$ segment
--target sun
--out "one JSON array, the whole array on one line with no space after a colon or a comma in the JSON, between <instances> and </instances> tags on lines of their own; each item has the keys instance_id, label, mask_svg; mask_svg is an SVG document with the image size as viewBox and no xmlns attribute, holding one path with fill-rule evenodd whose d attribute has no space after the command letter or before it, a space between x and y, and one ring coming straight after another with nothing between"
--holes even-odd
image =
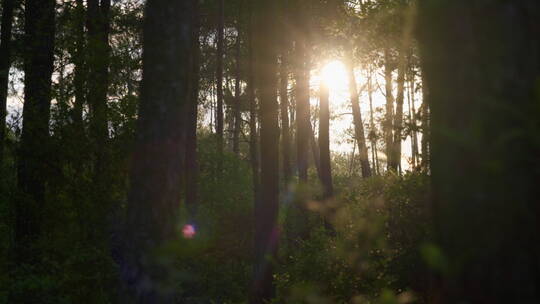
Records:
<instances>
[{"instance_id":1,"label":"sun","mask_svg":"<svg viewBox=\"0 0 540 304\"><path fill-rule=\"evenodd\" d=\"M325 64L322 68L320 74L320 81L325 84L329 89L331 93L340 93L348 90L348 82L347 75L345 65L341 61L337 60L332 60Z\"/></svg>"}]
</instances>

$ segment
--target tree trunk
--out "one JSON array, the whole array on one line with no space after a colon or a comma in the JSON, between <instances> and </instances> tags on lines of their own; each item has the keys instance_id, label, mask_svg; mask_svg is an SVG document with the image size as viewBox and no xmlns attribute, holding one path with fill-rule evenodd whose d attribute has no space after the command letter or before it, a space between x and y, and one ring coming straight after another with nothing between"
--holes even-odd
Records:
<instances>
[{"instance_id":1,"label":"tree trunk","mask_svg":"<svg viewBox=\"0 0 540 304\"><path fill-rule=\"evenodd\" d=\"M280 86L279 90L280 94L280 103L281 125L282 160L283 174L283 178L286 184L290 180L291 176L291 162L290 158L291 146L291 139L289 127L289 113L288 109L289 105L288 92L288 77L289 77L287 69L287 48L283 46L282 50L280 68Z\"/></svg>"},{"instance_id":2,"label":"tree trunk","mask_svg":"<svg viewBox=\"0 0 540 304\"><path fill-rule=\"evenodd\" d=\"M130 184L122 261L120 267L126 293L130 303L174 303L174 296L165 290L159 278L166 278L170 269L157 264L152 253L166 242L178 236L175 226L181 191L179 186L182 174L182 160L185 144L185 109L190 95L189 88L189 80L193 71L191 63L193 41L192 36L192 21L194 1L147 0L146 5L143 38L143 73L135 149L130 176ZM160 273L158 279L154 273Z\"/></svg>"},{"instance_id":3,"label":"tree trunk","mask_svg":"<svg viewBox=\"0 0 540 304\"><path fill-rule=\"evenodd\" d=\"M88 0L87 24L88 32L88 79L93 80L88 82L88 94L87 98L91 111L91 120L90 125L91 135L93 139L96 159L95 170L96 174L95 178L102 182L105 170L105 154L106 144L108 137L108 113L107 104L108 78L109 58L110 54L109 37L110 26L109 15L111 0Z\"/></svg>"},{"instance_id":4,"label":"tree trunk","mask_svg":"<svg viewBox=\"0 0 540 304\"><path fill-rule=\"evenodd\" d=\"M321 172L320 177L324 190L324 199L327 199L333 196L333 189L331 169L331 164L329 132L330 115L329 102L329 96L328 87L324 84L320 84L320 99L319 137L320 159Z\"/></svg>"},{"instance_id":5,"label":"tree trunk","mask_svg":"<svg viewBox=\"0 0 540 304\"><path fill-rule=\"evenodd\" d=\"M193 24L191 42L192 44L191 49L192 55L190 84L189 88L190 92L186 115L187 115L186 126L185 177L185 199L186 205L189 215L189 220L192 225L195 224L195 218L197 213L198 203L198 173L199 169L197 153L197 133L198 111L199 86L200 70L200 44L199 40L200 32L200 13L198 1L194 0L192 19Z\"/></svg>"},{"instance_id":6,"label":"tree trunk","mask_svg":"<svg viewBox=\"0 0 540 304\"><path fill-rule=\"evenodd\" d=\"M277 256L277 250L279 237L277 218L278 214L279 182L279 138L277 88L277 63L276 34L274 33L277 4L272 1L261 0L257 2L254 18L254 27L257 31L254 36L255 74L257 78L256 84L260 102L261 136L261 199L255 202L255 263L251 291L250 303L255 304L267 303L275 297L275 287L273 279L273 261Z\"/></svg>"},{"instance_id":7,"label":"tree trunk","mask_svg":"<svg viewBox=\"0 0 540 304\"><path fill-rule=\"evenodd\" d=\"M46 162L49 158L48 153L49 126L51 97L51 78L53 70L54 56L55 14L55 0L26 0L25 5L25 35L24 68L25 73L24 88L23 126L18 159L18 185L20 190L28 196L20 200L15 208L15 234L14 238L16 258L17 263L35 263L39 261L40 254L32 250L34 243L40 236L41 211L45 202L46 170Z\"/></svg>"},{"instance_id":8,"label":"tree trunk","mask_svg":"<svg viewBox=\"0 0 540 304\"><path fill-rule=\"evenodd\" d=\"M216 123L217 141L219 157L218 164L218 171L222 170L222 157L224 146L224 116L223 101L224 97L223 88L223 68L224 46L224 0L218 0L218 14L217 37L217 49L216 74L217 96Z\"/></svg>"},{"instance_id":9,"label":"tree trunk","mask_svg":"<svg viewBox=\"0 0 540 304\"><path fill-rule=\"evenodd\" d=\"M538 81L540 74L540 39L540 2L534 0L512 1L438 1L436 5L431 1L420 1L420 43L423 56L423 70L429 93L426 97L431 110L431 170L435 240L441 263L437 263L441 280L438 290L440 296L439 303L508 303L517 301L521 303L535 303L540 298L538 257L540 250L540 188L539 137L540 115Z\"/></svg>"},{"instance_id":10,"label":"tree trunk","mask_svg":"<svg viewBox=\"0 0 540 304\"><path fill-rule=\"evenodd\" d=\"M352 50L349 50L347 67L348 71L349 87L353 116L355 135L356 141L358 145L361 167L362 173L362 177L365 178L371 177L372 174L369 162L369 159L366 142L363 122L361 114L359 95L357 88L356 79L354 74L353 57Z\"/></svg>"},{"instance_id":11,"label":"tree trunk","mask_svg":"<svg viewBox=\"0 0 540 304\"><path fill-rule=\"evenodd\" d=\"M422 94L423 98L421 107L422 129L422 138L421 142L422 158L422 168L428 173L430 169L431 148L430 150L430 135L431 131L430 118L430 110L428 102L429 98L429 90L427 86L427 81L425 78L425 74L422 70Z\"/></svg>"},{"instance_id":12,"label":"tree trunk","mask_svg":"<svg viewBox=\"0 0 540 304\"><path fill-rule=\"evenodd\" d=\"M241 6L240 6L238 15L237 26L237 35L235 49L236 53L235 80L235 92L234 115L233 143L233 151L239 158L239 138L241 126L240 96L241 96L240 77L241 70L240 66L241 50L240 22L242 14L241 13Z\"/></svg>"},{"instance_id":13,"label":"tree trunk","mask_svg":"<svg viewBox=\"0 0 540 304\"><path fill-rule=\"evenodd\" d=\"M380 173L379 162L377 146L377 132L374 121L373 99L372 74L372 69L370 66L369 71L368 82L367 86L370 111L370 130L371 128L370 136L372 155L372 163L374 167L375 172L378 176Z\"/></svg>"},{"instance_id":14,"label":"tree trunk","mask_svg":"<svg viewBox=\"0 0 540 304\"><path fill-rule=\"evenodd\" d=\"M0 173L2 172L5 140L6 140L6 132L7 100L9 76L9 70L11 66L11 43L12 29L15 0L4 0L2 3L2 17L1 22L0 45Z\"/></svg>"},{"instance_id":15,"label":"tree trunk","mask_svg":"<svg viewBox=\"0 0 540 304\"><path fill-rule=\"evenodd\" d=\"M75 15L76 37L75 46L75 53L73 54L74 70L74 78L73 82L75 94L75 100L72 115L72 119L74 123L74 126L78 135L84 135L83 116L83 108L85 103L86 93L85 95L86 81L85 38L84 20L85 10L83 0L76 0Z\"/></svg>"},{"instance_id":16,"label":"tree trunk","mask_svg":"<svg viewBox=\"0 0 540 304\"><path fill-rule=\"evenodd\" d=\"M296 69L295 73L296 81L296 130L297 152L297 162L299 178L301 182L307 182L308 160L308 156L309 142L311 138L310 114L309 91L309 77L307 69L309 65L306 61L307 54L305 37L301 36L297 38L296 49Z\"/></svg>"},{"instance_id":17,"label":"tree trunk","mask_svg":"<svg viewBox=\"0 0 540 304\"><path fill-rule=\"evenodd\" d=\"M391 159L389 166L394 172L401 172L401 157L402 143L403 114L404 93L405 75L406 66L404 52L403 48L400 52L398 66L397 88L396 109L394 116L393 131L394 131L393 146L393 155Z\"/></svg>"},{"instance_id":18,"label":"tree trunk","mask_svg":"<svg viewBox=\"0 0 540 304\"><path fill-rule=\"evenodd\" d=\"M255 202L259 201L260 191L260 168L258 142L257 113L257 104L255 98L254 64L253 43L254 38L252 30L253 24L252 20L253 16L253 10L251 2L249 4L249 24L247 28L248 34L248 58L247 97L249 101L250 121L249 120L250 136L249 146L250 156L250 160L252 172L252 177L254 201Z\"/></svg>"},{"instance_id":19,"label":"tree trunk","mask_svg":"<svg viewBox=\"0 0 540 304\"><path fill-rule=\"evenodd\" d=\"M394 154L393 151L394 144L393 141L393 131L394 103L393 90L392 77L393 69L391 63L390 52L388 48L385 48L384 53L385 81L386 109L385 120L383 128L385 140L387 163L387 169L392 171L394 162L393 159Z\"/></svg>"}]
</instances>

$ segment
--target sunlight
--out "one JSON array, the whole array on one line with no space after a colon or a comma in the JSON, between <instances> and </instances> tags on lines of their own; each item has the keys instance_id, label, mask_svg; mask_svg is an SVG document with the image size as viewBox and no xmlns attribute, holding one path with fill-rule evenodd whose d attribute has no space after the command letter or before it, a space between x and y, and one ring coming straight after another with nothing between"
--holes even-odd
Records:
<instances>
[{"instance_id":1,"label":"sunlight","mask_svg":"<svg viewBox=\"0 0 540 304\"><path fill-rule=\"evenodd\" d=\"M321 76L321 81L325 83L328 87L331 93L336 94L347 92L348 81L345 66L341 61L337 60L330 61L322 68L320 78Z\"/></svg>"}]
</instances>

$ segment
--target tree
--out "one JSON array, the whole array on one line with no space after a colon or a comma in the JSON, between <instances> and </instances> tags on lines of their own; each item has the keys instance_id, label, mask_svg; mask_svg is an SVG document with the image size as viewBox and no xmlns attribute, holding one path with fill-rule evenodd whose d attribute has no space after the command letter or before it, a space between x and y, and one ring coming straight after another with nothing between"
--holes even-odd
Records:
<instances>
[{"instance_id":1,"label":"tree","mask_svg":"<svg viewBox=\"0 0 540 304\"><path fill-rule=\"evenodd\" d=\"M279 184L279 137L277 91L277 64L276 35L274 31L277 14L277 5L275 1L260 0L255 2L254 13L254 20L253 27L257 30L254 34L254 46L256 85L260 103L261 141L261 198L255 202L255 230L254 234L255 240L255 262L251 290L250 303L254 304L265 303L271 300L275 294L275 288L273 280L273 264L271 260L277 258L277 251L279 235L277 218L278 214Z\"/></svg>"},{"instance_id":2,"label":"tree","mask_svg":"<svg viewBox=\"0 0 540 304\"><path fill-rule=\"evenodd\" d=\"M324 190L324 198L327 199L333 196L333 190L331 166L329 131L330 116L329 101L329 93L328 88L325 83L320 83L320 103L319 134L320 161L321 171L321 180Z\"/></svg>"},{"instance_id":3,"label":"tree","mask_svg":"<svg viewBox=\"0 0 540 304\"><path fill-rule=\"evenodd\" d=\"M242 15L242 5L240 5L237 19L236 24L237 35L235 45L235 76L234 99L233 112L234 116L233 139L233 151L238 157L240 152L239 147L239 141L241 126L241 108L240 110L241 102L241 88L240 84L241 70L241 29L240 22Z\"/></svg>"},{"instance_id":4,"label":"tree","mask_svg":"<svg viewBox=\"0 0 540 304\"><path fill-rule=\"evenodd\" d=\"M24 68L25 73L24 84L24 90L25 100L23 110L23 125L18 158L18 184L20 191L27 196L19 200L15 208L15 246L16 258L19 263L35 263L39 261L39 255L31 249L40 235L41 212L45 203L46 171L46 160L49 159L48 151L49 125L51 98L51 78L53 70L54 56L55 14L55 0L26 0L25 5L25 35Z\"/></svg>"},{"instance_id":5,"label":"tree","mask_svg":"<svg viewBox=\"0 0 540 304\"><path fill-rule=\"evenodd\" d=\"M535 303L540 297L538 273L540 194L539 134L540 116L538 81L540 74L540 41L538 37L540 14L540 2L532 0L518 1L425 1L419 1L419 35L422 57L422 70L429 93L427 97L431 116L431 172L436 250L431 249L437 256L434 299L432 303L504 303L518 301L524 303Z\"/></svg>"},{"instance_id":6,"label":"tree","mask_svg":"<svg viewBox=\"0 0 540 304\"><path fill-rule=\"evenodd\" d=\"M297 165L299 178L301 182L307 182L308 159L309 143L311 136L311 131L309 95L309 75L307 57L307 42L303 30L296 39L296 66L295 70L296 86L296 129L297 151Z\"/></svg>"},{"instance_id":7,"label":"tree","mask_svg":"<svg viewBox=\"0 0 540 304\"><path fill-rule=\"evenodd\" d=\"M356 79L354 73L353 59L352 48L348 50L347 67L347 71L349 83L349 87L351 103L353 115L354 128L355 134L355 138L358 145L359 152L362 172L362 177L367 178L372 175L371 170L367 148L363 122L361 113L359 95L357 87Z\"/></svg>"},{"instance_id":8,"label":"tree","mask_svg":"<svg viewBox=\"0 0 540 304\"><path fill-rule=\"evenodd\" d=\"M2 17L1 22L0 45L0 172L2 172L4 149L6 125L7 103L9 72L11 65L11 40L13 19L15 0L4 0L2 3Z\"/></svg>"},{"instance_id":9,"label":"tree","mask_svg":"<svg viewBox=\"0 0 540 304\"><path fill-rule=\"evenodd\" d=\"M223 149L224 141L224 123L223 104L224 100L223 85L223 68L224 46L224 0L218 0L218 13L217 36L217 47L216 74L216 86L217 98L216 121L217 142L218 146L218 152L220 155L220 160L217 161L220 163L218 170L222 170L221 166Z\"/></svg>"},{"instance_id":10,"label":"tree","mask_svg":"<svg viewBox=\"0 0 540 304\"><path fill-rule=\"evenodd\" d=\"M288 86L289 76L287 66L287 54L288 50L287 46L287 42L283 42L280 58L280 68L279 73L280 81L279 86L280 106L281 128L281 139L283 179L286 183L290 180L291 174L291 162L290 158L291 144L291 139L289 127L289 114L288 107L289 109Z\"/></svg>"},{"instance_id":11,"label":"tree","mask_svg":"<svg viewBox=\"0 0 540 304\"><path fill-rule=\"evenodd\" d=\"M252 172L252 177L254 201L255 202L259 201L260 189L260 167L258 141L257 114L257 102L255 98L255 90L254 67L255 63L254 52L254 34L252 29L253 25L253 5L251 0L249 3L249 23L247 31L248 31L248 55L247 88L247 96L249 103L250 120L249 121L250 136L249 143L250 161Z\"/></svg>"},{"instance_id":12,"label":"tree","mask_svg":"<svg viewBox=\"0 0 540 304\"><path fill-rule=\"evenodd\" d=\"M193 12L192 40L191 53L192 51L191 71L189 87L189 100L187 104L186 135L185 168L185 200L191 222L193 222L196 215L198 191L198 173L199 169L197 153L197 129L198 115L200 71L200 44L199 40L200 32L200 10L198 1L193 1Z\"/></svg>"},{"instance_id":13,"label":"tree","mask_svg":"<svg viewBox=\"0 0 540 304\"><path fill-rule=\"evenodd\" d=\"M394 108L393 85L393 70L390 51L388 47L385 47L384 52L384 65L385 85L386 109L384 125L383 126L384 136L386 149L387 165L387 169L390 170L394 169L393 163L394 165L393 157L394 155L393 150L394 146L393 137L393 133L394 125L393 127Z\"/></svg>"},{"instance_id":14,"label":"tree","mask_svg":"<svg viewBox=\"0 0 540 304\"><path fill-rule=\"evenodd\" d=\"M96 179L101 180L105 169L105 150L108 137L107 98L109 73L108 73L110 57L109 35L110 27L109 15L111 0L89 0L87 14L87 39L88 59L87 63L88 69L88 79L93 80L87 82L88 88L87 100L91 109L91 120L90 125L91 135L94 142ZM97 191L103 191L102 188Z\"/></svg>"},{"instance_id":15,"label":"tree","mask_svg":"<svg viewBox=\"0 0 540 304\"><path fill-rule=\"evenodd\" d=\"M130 188L128 197L126 226L120 268L128 296L126 301L138 303L173 303L173 295L162 291L157 273L167 273L168 269L161 268L155 263L151 252L173 238L175 234L174 226L180 199L180 183L183 172L181 167L185 141L186 116L183 112L191 95L189 91L189 80L193 70L193 58L192 19L195 1L148 0L146 4L143 38L143 75L141 89L139 114L137 122L137 135L130 176Z\"/></svg>"},{"instance_id":16,"label":"tree","mask_svg":"<svg viewBox=\"0 0 540 304\"><path fill-rule=\"evenodd\" d=\"M83 0L76 0L75 16L76 38L75 44L76 46L73 56L74 68L74 81L75 100L73 110L72 118L75 125L76 131L80 135L84 135L83 116L83 108L86 101L86 81L87 73L85 55L86 54L85 49L87 44L85 40L85 24L84 20L85 10Z\"/></svg>"}]
</instances>

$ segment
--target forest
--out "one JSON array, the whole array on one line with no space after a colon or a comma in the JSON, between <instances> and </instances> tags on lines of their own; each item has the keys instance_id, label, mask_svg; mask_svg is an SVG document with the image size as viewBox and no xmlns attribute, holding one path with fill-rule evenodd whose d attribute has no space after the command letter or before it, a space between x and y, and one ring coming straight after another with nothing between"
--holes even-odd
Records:
<instances>
[{"instance_id":1,"label":"forest","mask_svg":"<svg viewBox=\"0 0 540 304\"><path fill-rule=\"evenodd\" d=\"M317 304L455 304L540 303L540 0L0 0L0 303L262 304L266 303Z\"/></svg>"}]
</instances>

